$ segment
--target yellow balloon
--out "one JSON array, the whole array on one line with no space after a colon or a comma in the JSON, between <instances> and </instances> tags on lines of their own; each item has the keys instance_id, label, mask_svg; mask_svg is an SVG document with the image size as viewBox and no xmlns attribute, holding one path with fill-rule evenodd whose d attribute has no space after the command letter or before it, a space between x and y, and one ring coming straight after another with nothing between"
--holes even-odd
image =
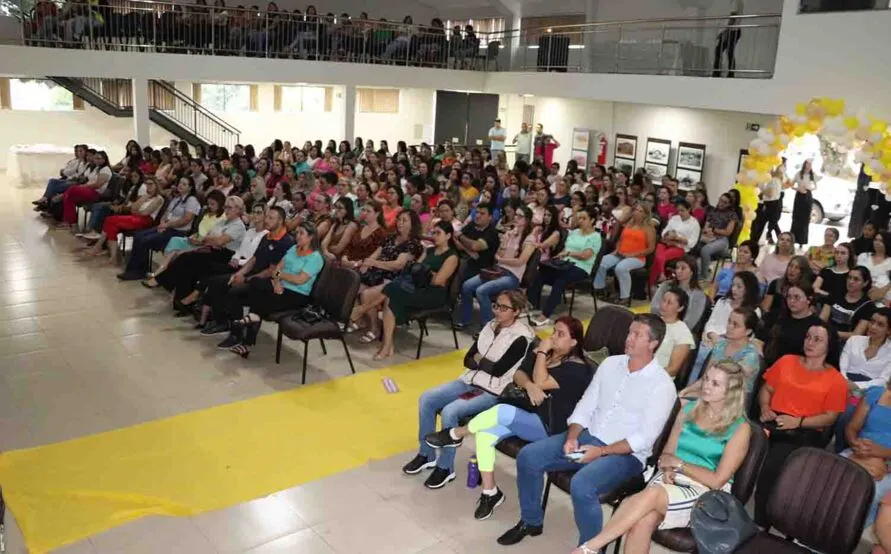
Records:
<instances>
[{"instance_id":1,"label":"yellow balloon","mask_svg":"<svg viewBox=\"0 0 891 554\"><path fill-rule=\"evenodd\" d=\"M884 133L887 128L887 122L880 120L873 120L870 126L870 133Z\"/></svg>"},{"instance_id":2,"label":"yellow balloon","mask_svg":"<svg viewBox=\"0 0 891 554\"><path fill-rule=\"evenodd\" d=\"M755 169L757 165L758 161L755 156L747 156L743 162L743 167L746 169Z\"/></svg>"},{"instance_id":3,"label":"yellow balloon","mask_svg":"<svg viewBox=\"0 0 891 554\"><path fill-rule=\"evenodd\" d=\"M840 99L828 99L825 104L825 107L828 115L833 116L837 116L842 114L844 110L844 101Z\"/></svg>"},{"instance_id":4,"label":"yellow balloon","mask_svg":"<svg viewBox=\"0 0 891 554\"><path fill-rule=\"evenodd\" d=\"M796 105L796 114L801 115L806 115L807 111L807 105L804 103L800 103Z\"/></svg>"},{"instance_id":5,"label":"yellow balloon","mask_svg":"<svg viewBox=\"0 0 891 554\"><path fill-rule=\"evenodd\" d=\"M804 135L808 133L808 127L804 125L795 125L793 129L791 134L797 137L803 136Z\"/></svg>"},{"instance_id":6,"label":"yellow balloon","mask_svg":"<svg viewBox=\"0 0 891 554\"><path fill-rule=\"evenodd\" d=\"M844 118L844 123L845 127L849 130L853 130L858 128L860 124L858 118L854 116L849 116Z\"/></svg>"},{"instance_id":7,"label":"yellow balloon","mask_svg":"<svg viewBox=\"0 0 891 554\"><path fill-rule=\"evenodd\" d=\"M821 119L811 118L807 124L807 128L810 132L814 133L819 132L823 125Z\"/></svg>"},{"instance_id":8,"label":"yellow balloon","mask_svg":"<svg viewBox=\"0 0 891 554\"><path fill-rule=\"evenodd\" d=\"M883 151L883 153L880 159L881 159L882 163L887 167L891 167L891 151Z\"/></svg>"}]
</instances>

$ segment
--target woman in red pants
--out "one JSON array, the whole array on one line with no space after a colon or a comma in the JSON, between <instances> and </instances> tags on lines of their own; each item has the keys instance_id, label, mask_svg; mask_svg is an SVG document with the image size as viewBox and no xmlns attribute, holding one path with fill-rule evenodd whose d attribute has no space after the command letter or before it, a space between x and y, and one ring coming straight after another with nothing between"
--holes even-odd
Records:
<instances>
[{"instance_id":1,"label":"woman in red pants","mask_svg":"<svg viewBox=\"0 0 891 554\"><path fill-rule=\"evenodd\" d=\"M116 214L106 217L104 221L102 234L96 243L85 255L89 257L97 257L101 255L103 247L107 242L110 256L109 264L117 263L118 251L117 235L122 231L132 231L151 228L164 203L164 198L160 194L159 185L154 176L146 176L143 186L133 191L126 206L122 206Z\"/></svg>"},{"instance_id":2,"label":"woman in red pants","mask_svg":"<svg viewBox=\"0 0 891 554\"><path fill-rule=\"evenodd\" d=\"M77 214L76 209L78 205L90 204L97 201L110 183L112 172L106 152L98 150L93 158L93 166L84 174L87 179L85 184L71 187L66 190L63 196L63 218L59 228L71 228L77 224Z\"/></svg>"},{"instance_id":3,"label":"woman in red pants","mask_svg":"<svg viewBox=\"0 0 891 554\"><path fill-rule=\"evenodd\" d=\"M667 262L683 257L699 241L700 229L698 221L692 216L689 203L684 200L677 200L674 204L676 212L669 220L662 234L661 240L655 250L653 263L650 269L649 283L651 287L655 286L663 275Z\"/></svg>"}]
</instances>

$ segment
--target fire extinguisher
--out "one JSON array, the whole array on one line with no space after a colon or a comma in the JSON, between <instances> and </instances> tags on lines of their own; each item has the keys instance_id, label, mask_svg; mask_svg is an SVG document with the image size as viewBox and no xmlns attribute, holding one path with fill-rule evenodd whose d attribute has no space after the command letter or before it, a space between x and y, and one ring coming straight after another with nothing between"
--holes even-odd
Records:
<instances>
[{"instance_id":1,"label":"fire extinguisher","mask_svg":"<svg viewBox=\"0 0 891 554\"><path fill-rule=\"evenodd\" d=\"M601 165L606 165L607 155L606 156L608 142L605 136L601 133L599 141L599 149L597 159L597 163Z\"/></svg>"}]
</instances>

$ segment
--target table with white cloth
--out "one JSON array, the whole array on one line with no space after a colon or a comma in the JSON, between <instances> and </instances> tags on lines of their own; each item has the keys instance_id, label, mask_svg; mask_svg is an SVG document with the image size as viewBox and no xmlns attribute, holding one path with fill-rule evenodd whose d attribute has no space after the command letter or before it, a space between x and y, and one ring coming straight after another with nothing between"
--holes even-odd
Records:
<instances>
[{"instance_id":1,"label":"table with white cloth","mask_svg":"<svg viewBox=\"0 0 891 554\"><path fill-rule=\"evenodd\" d=\"M8 148L6 174L8 183L14 186L22 188L29 187L45 187L49 178L58 178L61 170L74 156L74 150L72 146L60 146L48 144L32 144L30 145L15 145ZM99 150L104 148L90 146Z\"/></svg>"}]
</instances>

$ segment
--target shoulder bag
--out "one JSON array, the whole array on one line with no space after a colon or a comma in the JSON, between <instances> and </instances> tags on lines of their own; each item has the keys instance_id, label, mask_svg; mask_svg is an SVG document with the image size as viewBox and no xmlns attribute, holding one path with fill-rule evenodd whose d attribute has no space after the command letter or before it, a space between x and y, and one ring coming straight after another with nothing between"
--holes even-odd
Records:
<instances>
[{"instance_id":1,"label":"shoulder bag","mask_svg":"<svg viewBox=\"0 0 891 554\"><path fill-rule=\"evenodd\" d=\"M708 491L698 499L691 512L691 530L696 543L697 551L702 554L730 554L734 552L758 532L758 528L739 500L729 493L722 491Z\"/></svg>"}]
</instances>

